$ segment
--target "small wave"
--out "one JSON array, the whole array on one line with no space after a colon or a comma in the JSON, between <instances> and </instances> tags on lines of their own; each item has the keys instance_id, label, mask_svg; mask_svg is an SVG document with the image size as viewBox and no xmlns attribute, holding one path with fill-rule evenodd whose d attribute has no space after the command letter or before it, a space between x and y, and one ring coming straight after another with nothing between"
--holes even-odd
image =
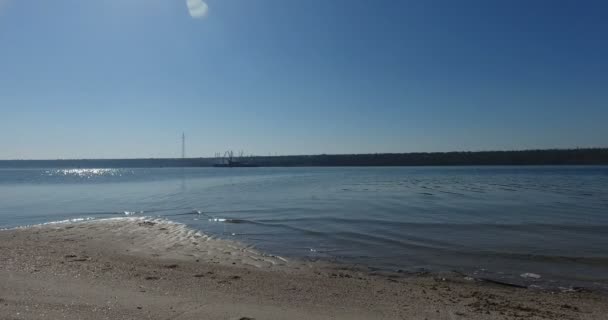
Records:
<instances>
[{"instance_id":1,"label":"small wave","mask_svg":"<svg viewBox=\"0 0 608 320\"><path fill-rule=\"evenodd\" d=\"M94 217L83 217L81 218L76 218L53 221L37 224L26 225L9 228L4 228L0 229L0 230L4 231L20 229L26 229L34 227L48 226L53 225L57 225L75 223L96 220L96 218Z\"/></svg>"},{"instance_id":2,"label":"small wave","mask_svg":"<svg viewBox=\"0 0 608 320\"><path fill-rule=\"evenodd\" d=\"M601 266L608 266L608 257L602 256L573 256L557 255L535 254L516 253L512 252L488 251L480 251L472 254L480 256L494 256L511 259L527 261L531 261L555 263L570 263L590 265Z\"/></svg>"},{"instance_id":3,"label":"small wave","mask_svg":"<svg viewBox=\"0 0 608 320\"><path fill-rule=\"evenodd\" d=\"M493 229L524 230L549 229L572 230L590 231L599 232L603 231L608 232L608 225L604 224L572 224L550 223L469 223L443 222L418 222L396 221L385 219L378 219L326 217L322 218L310 217L284 217L286 218L262 219L258 219L254 221L246 220L247 222L272 226L276 224L280 226L284 223L297 224L314 221L323 221L332 224L356 224L392 226L407 227L416 229L425 228L431 228L436 229L445 228L450 230L463 229Z\"/></svg>"},{"instance_id":4,"label":"small wave","mask_svg":"<svg viewBox=\"0 0 608 320\"><path fill-rule=\"evenodd\" d=\"M125 216L142 215L144 214L144 211L124 211L121 213L125 215Z\"/></svg>"},{"instance_id":5,"label":"small wave","mask_svg":"<svg viewBox=\"0 0 608 320\"><path fill-rule=\"evenodd\" d=\"M212 222L217 222L232 223L236 224L241 223L251 223L251 221L240 219L234 219L216 218L210 218L209 221Z\"/></svg>"}]
</instances>

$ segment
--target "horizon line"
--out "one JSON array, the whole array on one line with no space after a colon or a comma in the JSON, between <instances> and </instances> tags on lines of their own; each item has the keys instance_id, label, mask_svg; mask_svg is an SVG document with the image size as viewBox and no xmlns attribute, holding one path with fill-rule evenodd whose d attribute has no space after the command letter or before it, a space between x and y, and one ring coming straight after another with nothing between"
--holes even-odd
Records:
<instances>
[{"instance_id":1,"label":"horizon line","mask_svg":"<svg viewBox=\"0 0 608 320\"><path fill-rule=\"evenodd\" d=\"M588 150L608 150L608 146L603 147L583 147L561 148L542 148L520 149L502 149L504 150L495 149L467 151L462 150L446 151L414 152L386 152L350 153L330 153L308 154L262 155L245 155L245 157L270 158L275 157L295 157L318 156L344 156L367 155L379 155L412 154L436 154L459 153L478 153L501 152L514 152L547 151L565 151ZM0 161L80 161L103 160L183 160L181 161L192 159L218 159L218 157L212 156L203 156L199 157L189 157L185 158L177 157L147 157L125 158L76 158L34 159L0 159Z\"/></svg>"}]
</instances>

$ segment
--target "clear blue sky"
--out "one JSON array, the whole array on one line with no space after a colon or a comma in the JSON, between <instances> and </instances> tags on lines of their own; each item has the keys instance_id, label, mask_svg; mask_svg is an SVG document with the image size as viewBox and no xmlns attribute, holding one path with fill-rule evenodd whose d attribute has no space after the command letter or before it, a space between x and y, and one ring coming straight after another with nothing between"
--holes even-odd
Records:
<instances>
[{"instance_id":1,"label":"clear blue sky","mask_svg":"<svg viewBox=\"0 0 608 320\"><path fill-rule=\"evenodd\" d=\"M30 0L0 0L0 159L151 157L179 157L181 133L186 132L188 156L208 156L231 149L257 154L308 154L516 149L566 147L608 146L608 1L515 0L511 1L425 0L414 1L326 0L207 0L208 12L202 17L191 17L185 0ZM193 1L199 16L203 7Z\"/></svg>"}]
</instances>

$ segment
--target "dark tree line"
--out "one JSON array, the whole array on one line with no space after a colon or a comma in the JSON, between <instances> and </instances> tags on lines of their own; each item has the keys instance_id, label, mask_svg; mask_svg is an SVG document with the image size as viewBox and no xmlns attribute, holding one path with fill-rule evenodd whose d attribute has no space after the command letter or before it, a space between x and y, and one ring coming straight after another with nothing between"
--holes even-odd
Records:
<instances>
[{"instance_id":1,"label":"dark tree line","mask_svg":"<svg viewBox=\"0 0 608 320\"><path fill-rule=\"evenodd\" d=\"M247 159L249 163L256 164L260 166L410 166L452 166L475 165L608 165L608 148L588 148L586 149L562 149L511 151L452 152L416 153L353 154L333 155L308 155L286 156L252 157ZM186 159L105 159L71 160L8 160L0 161L0 167L35 168L68 167L72 168L119 167L200 167L211 166L219 160L215 158L190 158Z\"/></svg>"},{"instance_id":2,"label":"dark tree line","mask_svg":"<svg viewBox=\"0 0 608 320\"><path fill-rule=\"evenodd\" d=\"M371 154L329 155L294 156L264 157L256 157L253 161L262 166L442 166L465 165L593 165L608 164L608 148L595 148L593 149L565 149L543 150L460 152L409 153Z\"/></svg>"}]
</instances>

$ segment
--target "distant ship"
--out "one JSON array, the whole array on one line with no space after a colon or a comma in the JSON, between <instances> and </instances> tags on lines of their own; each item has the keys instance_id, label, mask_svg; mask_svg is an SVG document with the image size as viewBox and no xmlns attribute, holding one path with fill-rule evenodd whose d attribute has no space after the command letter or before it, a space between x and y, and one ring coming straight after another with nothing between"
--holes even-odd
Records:
<instances>
[{"instance_id":1,"label":"distant ship","mask_svg":"<svg viewBox=\"0 0 608 320\"><path fill-rule=\"evenodd\" d=\"M244 167L259 167L259 165L242 161L240 161L234 160L233 152L232 151L228 151L223 155L225 156L221 158L219 163L214 164L213 167L225 168ZM242 153L241 151L241 155L240 154L239 158L243 158Z\"/></svg>"}]
</instances>

